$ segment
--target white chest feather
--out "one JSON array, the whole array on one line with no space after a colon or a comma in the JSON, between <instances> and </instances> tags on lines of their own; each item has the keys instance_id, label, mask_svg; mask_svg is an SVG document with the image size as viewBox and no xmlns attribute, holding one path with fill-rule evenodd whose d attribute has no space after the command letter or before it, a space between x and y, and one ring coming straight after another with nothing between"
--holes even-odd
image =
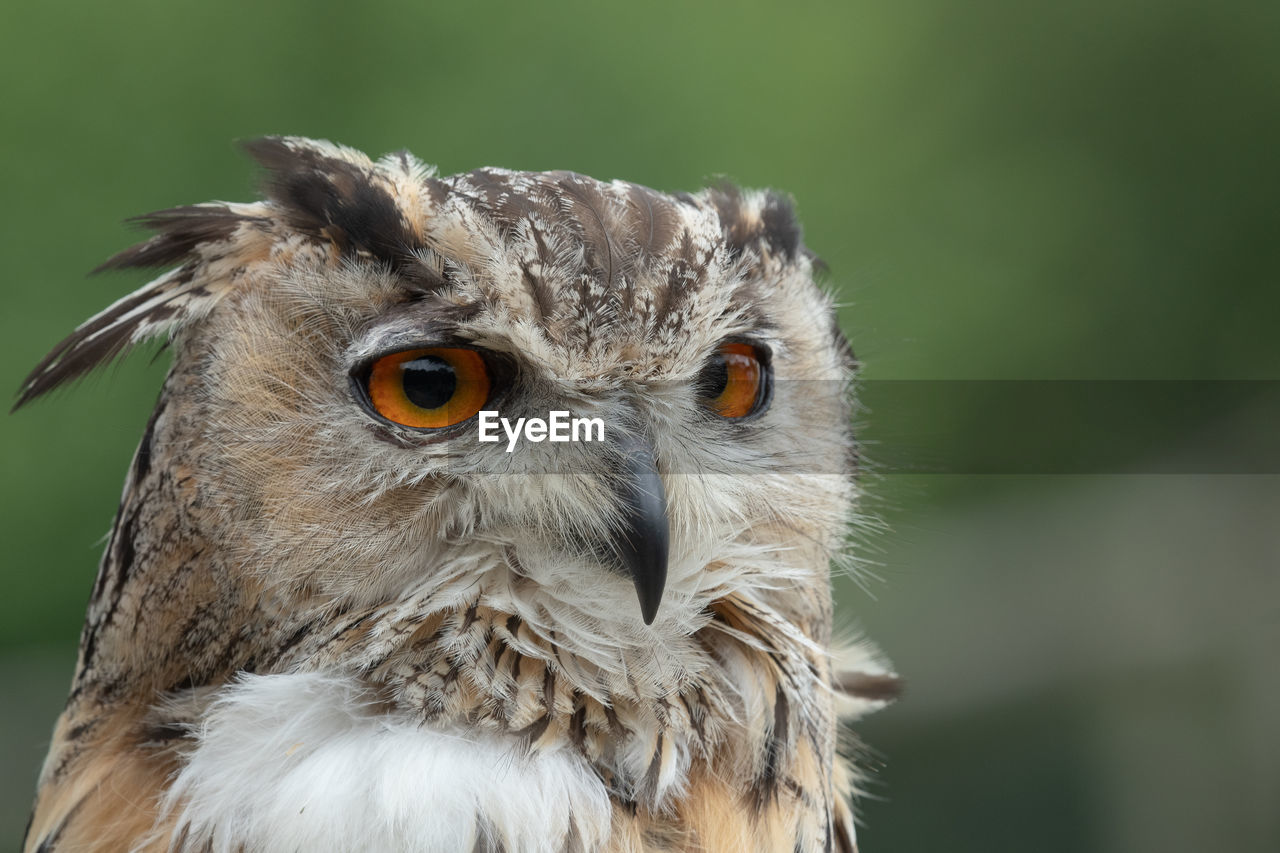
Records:
<instances>
[{"instance_id":1,"label":"white chest feather","mask_svg":"<svg viewBox=\"0 0 1280 853\"><path fill-rule=\"evenodd\" d=\"M571 837L590 850L608 838L610 807L604 786L580 757L560 749L528 755L513 740L481 732L431 729L375 711L356 683L345 678L313 674L250 676L226 691L207 713L194 750L173 784L166 803L190 829L185 844L190 850L210 841L214 853L244 849L276 853L370 850L454 853L490 847L539 853L564 850Z\"/></svg>"}]
</instances>

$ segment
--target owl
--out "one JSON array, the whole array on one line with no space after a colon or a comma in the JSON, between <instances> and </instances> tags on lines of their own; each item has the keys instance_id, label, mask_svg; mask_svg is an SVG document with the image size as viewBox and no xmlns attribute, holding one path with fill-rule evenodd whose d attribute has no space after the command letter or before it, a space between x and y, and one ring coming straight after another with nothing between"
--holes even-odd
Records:
<instances>
[{"instance_id":1,"label":"owl","mask_svg":"<svg viewBox=\"0 0 1280 853\"><path fill-rule=\"evenodd\" d=\"M87 611L73 684L42 771L26 851L491 851L495 853L855 851L851 798L860 780L838 744L838 719L876 709L894 697L896 678L869 645L834 642L830 571L844 559L858 491L849 404L853 359L786 197L727 186L677 195L567 172L528 173L488 168L443 178L405 152L377 160L329 142L273 136L245 146L265 170L264 201L183 206L140 218L156 235L106 261L104 269L161 268L161 275L80 326L36 367L19 392L19 407L144 340L165 335L174 360L133 460Z\"/></svg>"}]
</instances>

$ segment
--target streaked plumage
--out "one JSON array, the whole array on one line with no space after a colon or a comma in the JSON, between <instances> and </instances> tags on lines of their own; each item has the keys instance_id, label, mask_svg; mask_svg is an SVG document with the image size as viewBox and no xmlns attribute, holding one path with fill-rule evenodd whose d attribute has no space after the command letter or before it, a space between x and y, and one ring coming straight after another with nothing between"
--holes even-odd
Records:
<instances>
[{"instance_id":1,"label":"streaked plumage","mask_svg":"<svg viewBox=\"0 0 1280 853\"><path fill-rule=\"evenodd\" d=\"M377 160L325 142L273 137L247 146L268 171L265 202L195 204L142 218L157 236L107 261L104 268L173 267L80 327L35 369L20 393L19 406L147 338L169 333L175 361L133 462L89 606L73 688L41 778L26 850L159 850L852 851L854 831L848 801L856 777L837 755L837 703L858 714L889 700L894 679L865 646L851 650L852 675L838 676L832 662L830 564L841 555L856 496L846 388L854 365L786 199L724 187L678 197L565 172L521 173L487 168L442 179L405 153ZM501 407L527 415L562 408L603 417L615 436L603 446L537 443L510 455L467 430L428 435L369 416L352 392L353 367L378 352L456 340L509 361ZM641 456L664 492L662 564L657 615L645 625L626 560L597 547L633 527L621 482ZM772 354L773 402L758 418L719 422L700 408L694 384L717 345L748 339Z\"/></svg>"}]
</instances>

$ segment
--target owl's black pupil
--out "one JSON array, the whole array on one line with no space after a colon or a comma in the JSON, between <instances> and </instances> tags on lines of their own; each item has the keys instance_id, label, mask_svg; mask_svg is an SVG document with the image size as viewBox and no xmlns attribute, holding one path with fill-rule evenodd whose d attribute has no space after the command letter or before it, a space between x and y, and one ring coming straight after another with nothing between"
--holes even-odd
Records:
<instances>
[{"instance_id":1,"label":"owl's black pupil","mask_svg":"<svg viewBox=\"0 0 1280 853\"><path fill-rule=\"evenodd\" d=\"M702 396L709 398L719 397L727 387L729 377L726 361L722 354L717 354L708 361L702 372L699 383Z\"/></svg>"},{"instance_id":2,"label":"owl's black pupil","mask_svg":"<svg viewBox=\"0 0 1280 853\"><path fill-rule=\"evenodd\" d=\"M441 358L429 354L402 364L404 393L409 401L420 408L430 410L439 408L447 403L455 394L457 387L457 376L454 368Z\"/></svg>"}]
</instances>

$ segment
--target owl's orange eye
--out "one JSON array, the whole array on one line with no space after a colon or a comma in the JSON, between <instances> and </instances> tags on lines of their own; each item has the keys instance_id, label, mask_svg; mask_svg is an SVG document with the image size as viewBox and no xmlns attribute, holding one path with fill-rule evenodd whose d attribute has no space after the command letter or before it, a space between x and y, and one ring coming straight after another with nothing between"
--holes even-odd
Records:
<instances>
[{"instance_id":1,"label":"owl's orange eye","mask_svg":"<svg viewBox=\"0 0 1280 853\"><path fill-rule=\"evenodd\" d=\"M369 401L378 414L396 423L420 429L438 429L454 425L473 417L489 399L490 383L488 369L482 356L473 349L434 347L399 352L384 356L373 363L368 373L366 389Z\"/></svg>"},{"instance_id":2,"label":"owl's orange eye","mask_svg":"<svg viewBox=\"0 0 1280 853\"><path fill-rule=\"evenodd\" d=\"M730 419L742 418L760 411L768 404L769 377L767 365L763 362L755 347L745 343L724 343L707 363L699 380L701 396L705 404L723 418Z\"/></svg>"}]
</instances>

